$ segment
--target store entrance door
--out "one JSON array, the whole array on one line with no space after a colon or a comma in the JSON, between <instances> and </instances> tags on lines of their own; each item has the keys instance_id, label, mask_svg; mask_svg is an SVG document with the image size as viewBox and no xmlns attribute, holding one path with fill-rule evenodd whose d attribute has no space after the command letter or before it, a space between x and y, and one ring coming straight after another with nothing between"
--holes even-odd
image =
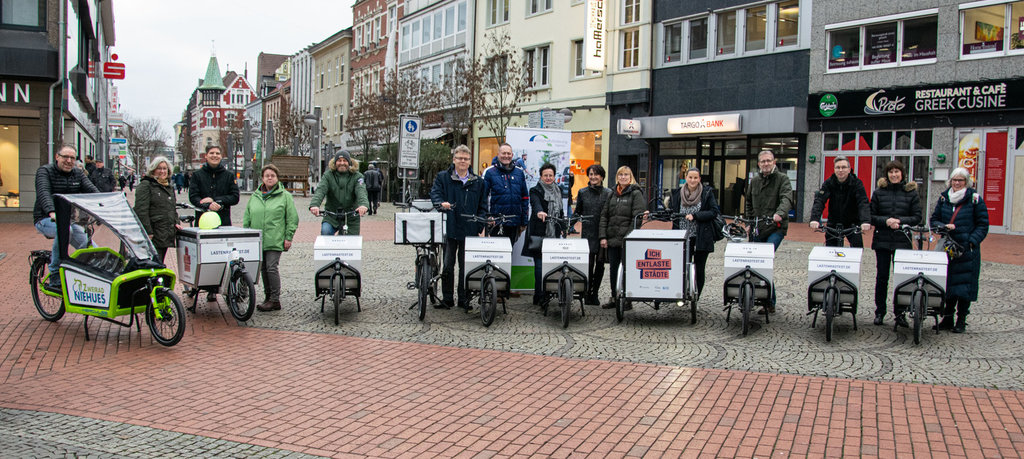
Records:
<instances>
[{"instance_id":1,"label":"store entrance door","mask_svg":"<svg viewBox=\"0 0 1024 459\"><path fill-rule=\"evenodd\" d=\"M1024 234L1024 128L1016 128L1011 132L1008 144L1011 148L1006 170L1006 179L1009 183L1005 211L1010 220L1006 223L1007 233L1020 235Z\"/></svg>"}]
</instances>

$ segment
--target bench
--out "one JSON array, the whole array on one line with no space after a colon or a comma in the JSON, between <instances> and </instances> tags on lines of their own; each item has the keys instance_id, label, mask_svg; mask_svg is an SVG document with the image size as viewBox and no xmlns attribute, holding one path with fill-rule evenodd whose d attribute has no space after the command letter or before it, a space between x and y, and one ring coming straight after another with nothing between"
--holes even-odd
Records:
<instances>
[{"instance_id":1,"label":"bench","mask_svg":"<svg viewBox=\"0 0 1024 459\"><path fill-rule=\"evenodd\" d=\"M303 197L306 197L309 189L309 177L310 157L302 156L274 155L271 159L271 163L275 165L280 171L279 180L289 192L296 192L301 191Z\"/></svg>"}]
</instances>

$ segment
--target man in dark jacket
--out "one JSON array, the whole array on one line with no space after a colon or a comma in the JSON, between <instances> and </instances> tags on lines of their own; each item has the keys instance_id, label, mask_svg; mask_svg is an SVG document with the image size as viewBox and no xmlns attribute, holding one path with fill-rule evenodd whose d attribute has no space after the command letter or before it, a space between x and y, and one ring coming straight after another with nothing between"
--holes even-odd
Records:
<instances>
[{"instance_id":1,"label":"man in dark jacket","mask_svg":"<svg viewBox=\"0 0 1024 459\"><path fill-rule=\"evenodd\" d=\"M513 154L511 145L504 143L499 147L497 156L493 159L492 164L484 173L484 179L487 185L489 197L489 211L492 213L515 216L510 220L506 221L502 226L491 229L491 236L499 234L509 238L510 242L514 245L520 233L524 230L529 218L529 191L527 186L525 172L513 164Z\"/></svg>"},{"instance_id":2,"label":"man in dark jacket","mask_svg":"<svg viewBox=\"0 0 1024 459\"><path fill-rule=\"evenodd\" d=\"M33 215L36 229L46 237L54 239L49 268L51 275L43 288L58 293L61 289L59 277L57 274L60 263L59 246L57 239L57 229L54 198L54 194L95 193L99 191L88 178L83 170L75 167L77 154L72 146L64 146L58 152L53 163L41 166L36 173L35 180L36 198ZM69 233L72 246L76 248L85 247L88 243L88 236L82 227L73 223Z\"/></svg>"},{"instance_id":3,"label":"man in dark jacket","mask_svg":"<svg viewBox=\"0 0 1024 459\"><path fill-rule=\"evenodd\" d=\"M809 225L813 229L818 229L821 224L820 220L827 201L828 215L828 224L833 227L848 228L855 225L860 225L863 232L870 230L870 208L865 189L862 182L851 171L850 161L844 156L839 156L834 159L834 174L826 180L816 194L812 208ZM851 247L863 248L862 234L851 234L847 236ZM826 246L843 246L844 241L840 238L832 237L826 234Z\"/></svg>"},{"instance_id":4,"label":"man in dark jacket","mask_svg":"<svg viewBox=\"0 0 1024 459\"><path fill-rule=\"evenodd\" d=\"M336 212L345 212L356 211L361 217L369 211L370 202L368 199L364 176L358 172L358 163L347 150L340 150L328 164L328 171L324 173L310 202L309 211L316 216L321 216L321 205L323 201L324 209ZM337 233L344 235L360 235L360 222L358 218L346 218L342 220L332 216L324 216L321 226L321 235L333 235Z\"/></svg>"},{"instance_id":5,"label":"man in dark jacket","mask_svg":"<svg viewBox=\"0 0 1024 459\"><path fill-rule=\"evenodd\" d=\"M89 175L90 180L100 192L113 192L116 186L116 179L112 171L108 168L104 167L104 161L95 161L93 170Z\"/></svg>"},{"instance_id":6,"label":"man in dark jacket","mask_svg":"<svg viewBox=\"0 0 1024 459\"><path fill-rule=\"evenodd\" d=\"M443 301L439 308L451 308L454 304L454 266L457 259L459 265L458 296L458 306L469 313L470 307L464 281L465 265L465 237L478 235L481 229L479 224L469 221L461 215L476 215L483 218L486 211L487 187L485 181L470 170L472 155L468 147L460 144L454 151L452 166L438 174L433 183L430 195L433 205L443 211L449 211L447 219L442 287Z\"/></svg>"},{"instance_id":7,"label":"man in dark jacket","mask_svg":"<svg viewBox=\"0 0 1024 459\"><path fill-rule=\"evenodd\" d=\"M240 193L233 174L222 165L222 155L220 147L210 144L206 149L206 163L193 175L189 189L189 200L194 206L219 213L222 225L231 226L230 208L239 202ZM202 212L196 212L197 221Z\"/></svg>"},{"instance_id":8,"label":"man in dark jacket","mask_svg":"<svg viewBox=\"0 0 1024 459\"><path fill-rule=\"evenodd\" d=\"M611 190L603 185L606 174L605 170L600 164L593 164L587 168L588 186L580 189L577 195L574 213L581 216L589 216L590 218L582 221L581 237L588 241L589 248L588 281L589 290L585 297L585 303L589 305L600 305L598 293L604 273L604 265L605 261L600 255L601 250L598 229L601 212L612 192Z\"/></svg>"},{"instance_id":9,"label":"man in dark jacket","mask_svg":"<svg viewBox=\"0 0 1024 459\"><path fill-rule=\"evenodd\" d=\"M788 220L789 212L792 208L792 187L786 174L777 169L773 151L765 149L758 154L758 165L759 171L752 179L746 189L745 212L748 218L771 215L771 220L756 229L755 242L771 242L777 251L788 230ZM760 313L771 313L775 311L776 297L774 288L772 293L772 305L763 309Z\"/></svg>"},{"instance_id":10,"label":"man in dark jacket","mask_svg":"<svg viewBox=\"0 0 1024 459\"><path fill-rule=\"evenodd\" d=\"M369 214L373 215L376 214L380 203L380 195L383 185L383 176L380 171L377 170L374 164L369 164L366 171L363 176L368 196L369 204Z\"/></svg>"}]
</instances>

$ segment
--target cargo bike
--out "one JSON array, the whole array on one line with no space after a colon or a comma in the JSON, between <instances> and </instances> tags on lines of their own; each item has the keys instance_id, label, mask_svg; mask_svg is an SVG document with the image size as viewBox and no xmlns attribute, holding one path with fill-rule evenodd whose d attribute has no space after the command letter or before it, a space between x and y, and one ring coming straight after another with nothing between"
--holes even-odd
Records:
<instances>
[{"instance_id":1,"label":"cargo bike","mask_svg":"<svg viewBox=\"0 0 1024 459\"><path fill-rule=\"evenodd\" d=\"M441 302L437 297L438 285L441 275L442 249L445 239L446 214L438 211L430 200L412 200L409 205L395 204L400 208L408 208L408 212L395 213L395 244L414 246L416 252L414 281L407 284L408 290L417 290L417 299L408 309L418 309L418 317L420 321L424 320L427 306Z\"/></svg>"},{"instance_id":2,"label":"cargo bike","mask_svg":"<svg viewBox=\"0 0 1024 459\"><path fill-rule=\"evenodd\" d=\"M237 320L243 322L250 319L255 310L256 296L255 284L258 280L262 255L262 235L261 230L227 226L222 226L212 229L189 227L179 229L176 234L176 248L180 280L185 286L184 294L190 298L188 309L195 313L200 291L224 294L230 314ZM187 204L178 204L179 208L197 209Z\"/></svg>"},{"instance_id":3,"label":"cargo bike","mask_svg":"<svg viewBox=\"0 0 1024 459\"><path fill-rule=\"evenodd\" d=\"M182 339L185 329L185 314L183 306L173 290L176 279L175 273L163 265L156 250L123 193L54 195L58 245L61 262L59 273L48 273L51 250L34 250L30 256L30 285L34 305L44 319L53 322L62 318L66 312L85 315L83 324L86 340L89 340L88 321L93 317L130 329L134 325L141 333L141 325L137 315L141 313L155 341L164 346L173 346ZM72 221L81 222L91 240L86 247L68 254L69 229ZM60 291L51 292L43 287L51 276L60 276ZM127 322L116 319L128 315Z\"/></svg>"},{"instance_id":4,"label":"cargo bike","mask_svg":"<svg viewBox=\"0 0 1024 459\"><path fill-rule=\"evenodd\" d=\"M734 220L724 226L722 231L728 241L724 255L724 265L723 302L728 324L733 307L738 307L741 317L742 336L746 336L749 331L755 306L763 306L766 325L770 322L770 318L774 288L773 275L775 248L771 242L751 242L758 234L759 229L770 222L771 217L743 218L745 217L723 215L724 219Z\"/></svg>"},{"instance_id":5,"label":"cargo bike","mask_svg":"<svg viewBox=\"0 0 1024 459\"><path fill-rule=\"evenodd\" d=\"M949 235L945 227L930 228L925 226L911 226L905 225L900 228L914 244L915 241L917 250L897 249L893 256L893 279L894 283L893 298L894 310L907 311L911 324L914 344L921 344L925 318L932 315L936 323L935 329L937 335L939 317L944 314L946 298L945 292L947 272L949 259L958 257L963 251L963 247L947 236L938 251L926 250L925 238L931 243L936 235L941 236ZM898 325L894 325L894 331L898 330Z\"/></svg>"},{"instance_id":6,"label":"cargo bike","mask_svg":"<svg viewBox=\"0 0 1024 459\"><path fill-rule=\"evenodd\" d=\"M474 297L478 298L481 321L485 327L490 327L496 315L497 303L501 303L504 314L507 314L506 302L510 295L512 256L512 246L509 239L499 232L504 231L503 223L516 217L499 214L488 214L482 217L471 214L462 214L468 221L480 224L485 228L485 235L490 234L488 226L495 225L499 228L496 237L465 237L465 262L463 271L465 287L470 302Z\"/></svg>"},{"instance_id":7,"label":"cargo bike","mask_svg":"<svg viewBox=\"0 0 1024 459\"><path fill-rule=\"evenodd\" d=\"M628 302L639 302L650 303L657 311L663 303L674 303L690 310L690 324L696 323L698 296L695 271L692 265L688 231L680 229L645 229L641 227L645 213L634 217L634 229L624 239L623 263L620 267L617 281L616 320L622 322ZM673 222L686 217L680 213L662 211L646 215L648 219L654 221Z\"/></svg>"},{"instance_id":8,"label":"cargo bike","mask_svg":"<svg viewBox=\"0 0 1024 459\"><path fill-rule=\"evenodd\" d=\"M546 317L551 301L557 299L562 327L567 329L571 313L571 306L576 300L580 303L581 316L585 316L584 298L588 289L589 245L587 240L578 238L567 239L568 232L578 222L589 220L589 216L575 215L571 217L546 217L554 221L561 238L544 238L541 249L541 277L542 287L545 297L541 302L543 312Z\"/></svg>"},{"instance_id":9,"label":"cargo bike","mask_svg":"<svg viewBox=\"0 0 1024 459\"><path fill-rule=\"evenodd\" d=\"M316 298L321 300L321 313L325 312L325 304L327 297L331 297L335 325L340 324L340 310L342 301L349 296L355 297L357 312L361 312L360 302L362 287L361 279L362 245L362 235L347 235L349 218L359 218L358 211L336 212L321 210L321 215L335 217L343 222L341 235L319 235L314 242L314 291Z\"/></svg>"},{"instance_id":10,"label":"cargo bike","mask_svg":"<svg viewBox=\"0 0 1024 459\"><path fill-rule=\"evenodd\" d=\"M858 302L858 289L863 249L838 246L813 247L808 259L808 315L813 315L811 327L815 328L819 312L824 316L826 342L832 342L834 323L835 318L845 313L851 313L853 329L857 330L856 318ZM848 235L861 233L860 227L840 227L822 226L816 231L825 233L830 240L843 241Z\"/></svg>"}]
</instances>

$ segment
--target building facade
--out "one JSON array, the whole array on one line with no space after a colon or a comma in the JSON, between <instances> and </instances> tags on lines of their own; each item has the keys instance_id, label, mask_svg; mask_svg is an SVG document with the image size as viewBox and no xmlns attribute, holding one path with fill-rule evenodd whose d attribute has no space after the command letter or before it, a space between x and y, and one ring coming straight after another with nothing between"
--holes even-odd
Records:
<instances>
[{"instance_id":1,"label":"building facade","mask_svg":"<svg viewBox=\"0 0 1024 459\"><path fill-rule=\"evenodd\" d=\"M195 154L192 159L191 169L198 168L205 160L205 149L207 145L219 145L225 155L234 158L233 164L238 162L237 156L242 153L242 140L245 135L244 126L247 105L256 98L256 93L243 75L230 70L222 76L216 56L211 56L209 61L204 79L194 92L193 101L190 105L190 130Z\"/></svg>"},{"instance_id":2,"label":"building facade","mask_svg":"<svg viewBox=\"0 0 1024 459\"><path fill-rule=\"evenodd\" d=\"M988 208L992 232L1024 234L1024 1L924 2L879 3L867 9L852 1L817 1L813 26L808 105L810 131L807 141L808 160L819 159L806 167L805 210L817 185L831 174L833 159L840 154L851 158L855 173L871 191L890 160L900 160L907 168L909 177L917 182L928 215L953 168L965 167L973 174Z\"/></svg>"},{"instance_id":3,"label":"building facade","mask_svg":"<svg viewBox=\"0 0 1024 459\"><path fill-rule=\"evenodd\" d=\"M394 65L397 51L392 40L397 40L397 23L402 16L404 2L396 0L357 0L353 6L352 46L349 65L351 99L353 103L357 103L360 94L372 94L379 93L387 66ZM359 141L351 140L345 145L351 149L360 149ZM389 51L392 55L388 59Z\"/></svg>"},{"instance_id":4,"label":"building facade","mask_svg":"<svg viewBox=\"0 0 1024 459\"><path fill-rule=\"evenodd\" d=\"M313 78L313 97L312 106L320 108L321 146L329 145L325 159L329 157L335 146L345 145L344 133L344 124L349 112L351 98L349 66L352 37L352 29L348 28L338 32L309 48L309 52L318 72ZM293 101L296 96L293 85Z\"/></svg>"}]
</instances>

